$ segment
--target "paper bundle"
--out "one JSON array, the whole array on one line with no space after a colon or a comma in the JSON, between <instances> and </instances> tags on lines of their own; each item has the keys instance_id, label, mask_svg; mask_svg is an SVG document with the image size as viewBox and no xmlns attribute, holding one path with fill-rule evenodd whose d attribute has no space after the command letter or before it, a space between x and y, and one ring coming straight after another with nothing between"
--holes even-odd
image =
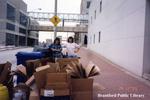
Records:
<instances>
[{"instance_id":1,"label":"paper bundle","mask_svg":"<svg viewBox=\"0 0 150 100\"><path fill-rule=\"evenodd\" d=\"M73 62L69 63L66 67L67 74L68 72L70 74L72 78L86 78L98 75L100 74L100 70L99 67L94 64L95 63L90 62L87 67L83 67L81 63L77 62Z\"/></svg>"}]
</instances>

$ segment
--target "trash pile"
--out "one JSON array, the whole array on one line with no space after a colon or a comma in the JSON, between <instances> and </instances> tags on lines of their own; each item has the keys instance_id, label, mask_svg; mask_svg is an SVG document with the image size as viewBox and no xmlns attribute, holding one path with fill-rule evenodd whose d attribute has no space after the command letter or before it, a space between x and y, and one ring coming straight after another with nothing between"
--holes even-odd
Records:
<instances>
[{"instance_id":1,"label":"trash pile","mask_svg":"<svg viewBox=\"0 0 150 100\"><path fill-rule=\"evenodd\" d=\"M57 59L55 63L49 58L42 58L38 59L29 59L25 61L18 61L23 63L23 65L19 63L19 64L16 68L16 70L12 71L10 70L11 66L11 63L7 62L3 64L0 64L0 100L48 100L81 100L83 99L88 100L92 100L93 96L93 80L95 80L91 77L95 76L100 75L100 70L98 66L91 62L89 62L88 66L84 66L80 63L80 59L78 58L65 58Z\"/></svg>"}]
</instances>

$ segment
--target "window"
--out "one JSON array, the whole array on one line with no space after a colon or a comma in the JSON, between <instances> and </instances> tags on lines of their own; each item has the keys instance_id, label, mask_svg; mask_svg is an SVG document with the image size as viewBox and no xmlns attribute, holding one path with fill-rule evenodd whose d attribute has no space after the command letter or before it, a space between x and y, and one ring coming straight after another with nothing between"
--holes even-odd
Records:
<instances>
[{"instance_id":1,"label":"window","mask_svg":"<svg viewBox=\"0 0 150 100\"><path fill-rule=\"evenodd\" d=\"M19 45L21 46L25 46L26 40L26 38L22 36L19 36Z\"/></svg>"},{"instance_id":2,"label":"window","mask_svg":"<svg viewBox=\"0 0 150 100\"><path fill-rule=\"evenodd\" d=\"M94 17L96 20L96 9L94 12Z\"/></svg>"},{"instance_id":3,"label":"window","mask_svg":"<svg viewBox=\"0 0 150 100\"><path fill-rule=\"evenodd\" d=\"M27 26L27 16L24 14L20 12L20 24L24 26Z\"/></svg>"},{"instance_id":4,"label":"window","mask_svg":"<svg viewBox=\"0 0 150 100\"><path fill-rule=\"evenodd\" d=\"M99 33L99 40L98 40L100 44L101 36L101 30Z\"/></svg>"},{"instance_id":5,"label":"window","mask_svg":"<svg viewBox=\"0 0 150 100\"><path fill-rule=\"evenodd\" d=\"M86 34L84 37L84 45L87 45L88 39Z\"/></svg>"},{"instance_id":6,"label":"window","mask_svg":"<svg viewBox=\"0 0 150 100\"><path fill-rule=\"evenodd\" d=\"M100 2L100 7L99 10L101 14L102 11L102 0Z\"/></svg>"},{"instance_id":7,"label":"window","mask_svg":"<svg viewBox=\"0 0 150 100\"><path fill-rule=\"evenodd\" d=\"M6 29L13 31L15 31L15 25L8 23L6 25Z\"/></svg>"},{"instance_id":8,"label":"window","mask_svg":"<svg viewBox=\"0 0 150 100\"><path fill-rule=\"evenodd\" d=\"M15 45L15 35L8 33L6 33L6 45Z\"/></svg>"},{"instance_id":9,"label":"window","mask_svg":"<svg viewBox=\"0 0 150 100\"><path fill-rule=\"evenodd\" d=\"M94 33L93 42L95 45L95 35Z\"/></svg>"},{"instance_id":10,"label":"window","mask_svg":"<svg viewBox=\"0 0 150 100\"><path fill-rule=\"evenodd\" d=\"M14 23L15 19L15 14L16 16L15 8L8 4L7 5L7 19L13 21Z\"/></svg>"},{"instance_id":11,"label":"window","mask_svg":"<svg viewBox=\"0 0 150 100\"><path fill-rule=\"evenodd\" d=\"M92 2L88 1L87 0L87 4L86 8L88 9L90 7L90 3Z\"/></svg>"},{"instance_id":12,"label":"window","mask_svg":"<svg viewBox=\"0 0 150 100\"><path fill-rule=\"evenodd\" d=\"M26 33L26 29L20 28L19 29L19 33L27 34Z\"/></svg>"}]
</instances>

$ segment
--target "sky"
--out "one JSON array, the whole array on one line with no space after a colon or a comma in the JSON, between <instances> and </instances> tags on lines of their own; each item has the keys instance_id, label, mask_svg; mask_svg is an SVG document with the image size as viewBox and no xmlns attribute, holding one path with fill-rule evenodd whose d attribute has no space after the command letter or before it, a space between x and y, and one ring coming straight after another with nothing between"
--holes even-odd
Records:
<instances>
[{"instance_id":1,"label":"sky","mask_svg":"<svg viewBox=\"0 0 150 100\"><path fill-rule=\"evenodd\" d=\"M55 0L22 0L27 3L28 11L44 12L54 12L54 8ZM80 8L81 0L57 0L58 4L57 11L59 13L80 13ZM53 33L49 32L39 32L39 41L41 42L46 40L47 39L52 39L53 37ZM67 36L71 36L74 34L72 33L58 33L58 36L62 35L62 37L66 38Z\"/></svg>"}]
</instances>

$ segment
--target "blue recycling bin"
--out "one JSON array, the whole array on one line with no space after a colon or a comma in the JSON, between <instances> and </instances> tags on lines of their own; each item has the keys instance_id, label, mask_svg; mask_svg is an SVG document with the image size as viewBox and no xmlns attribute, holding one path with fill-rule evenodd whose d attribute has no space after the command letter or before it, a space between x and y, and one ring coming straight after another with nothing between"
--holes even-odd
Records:
<instances>
[{"instance_id":1,"label":"blue recycling bin","mask_svg":"<svg viewBox=\"0 0 150 100\"><path fill-rule=\"evenodd\" d=\"M26 61L29 60L40 59L44 56L42 52L18 52L16 55L17 61L17 65L21 64L25 66L26 65Z\"/></svg>"}]
</instances>

